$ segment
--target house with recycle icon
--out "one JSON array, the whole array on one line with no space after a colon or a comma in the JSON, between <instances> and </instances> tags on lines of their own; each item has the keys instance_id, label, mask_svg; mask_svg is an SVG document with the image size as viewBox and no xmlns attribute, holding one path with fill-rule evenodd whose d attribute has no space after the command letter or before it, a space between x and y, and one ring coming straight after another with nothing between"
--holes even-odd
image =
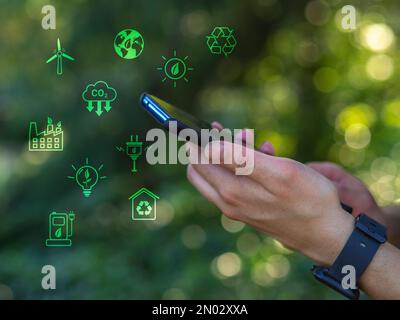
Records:
<instances>
[{"instance_id":1,"label":"house with recycle icon","mask_svg":"<svg viewBox=\"0 0 400 320\"><path fill-rule=\"evenodd\" d=\"M159 198L157 195L147 189L147 188L143 187L135 193L130 196L128 200L131 200L132 210L132 220L156 220L156 203Z\"/></svg>"}]
</instances>

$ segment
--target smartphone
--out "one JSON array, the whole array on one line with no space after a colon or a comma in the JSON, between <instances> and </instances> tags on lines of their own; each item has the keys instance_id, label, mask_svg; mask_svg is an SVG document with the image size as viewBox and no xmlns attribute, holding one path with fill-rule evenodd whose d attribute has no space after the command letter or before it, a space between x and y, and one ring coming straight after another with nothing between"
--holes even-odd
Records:
<instances>
[{"instance_id":1,"label":"smartphone","mask_svg":"<svg viewBox=\"0 0 400 320\"><path fill-rule=\"evenodd\" d=\"M167 130L169 130L168 122L172 120L177 121L178 132L183 129L189 128L196 130L200 135L201 129L210 129L212 128L210 124L204 121L200 120L189 114L183 111L161 99L147 93L143 93L140 98L140 102L144 109L158 122ZM353 208L341 202L341 205L344 210L351 214L353 210Z\"/></svg>"},{"instance_id":2,"label":"smartphone","mask_svg":"<svg viewBox=\"0 0 400 320\"><path fill-rule=\"evenodd\" d=\"M147 93L143 93L140 98L140 102L143 108L159 123L167 130L169 130L169 121L177 121L177 127L177 135L182 130L188 128L195 130L200 137L201 129L210 129L212 128L210 124L202 120L200 120L180 109L157 97L153 95Z\"/></svg>"}]
</instances>

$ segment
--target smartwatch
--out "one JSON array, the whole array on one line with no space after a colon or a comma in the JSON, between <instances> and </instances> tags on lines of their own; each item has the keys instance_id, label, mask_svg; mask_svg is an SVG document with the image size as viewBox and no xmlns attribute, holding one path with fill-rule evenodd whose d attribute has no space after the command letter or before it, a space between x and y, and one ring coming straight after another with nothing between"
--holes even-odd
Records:
<instances>
[{"instance_id":1,"label":"smartwatch","mask_svg":"<svg viewBox=\"0 0 400 320\"><path fill-rule=\"evenodd\" d=\"M342 272L344 266L350 266L354 267L355 273L355 283L358 285L359 280L375 255L380 245L386 242L386 227L373 220L364 214L360 214L355 221L355 228L346 243L344 247L334 262L332 266L328 267L314 266L312 272L315 278L326 285L350 299L357 300L360 294L358 288L343 288L342 281L347 274ZM352 208L342 204L343 209L351 213Z\"/></svg>"}]
</instances>

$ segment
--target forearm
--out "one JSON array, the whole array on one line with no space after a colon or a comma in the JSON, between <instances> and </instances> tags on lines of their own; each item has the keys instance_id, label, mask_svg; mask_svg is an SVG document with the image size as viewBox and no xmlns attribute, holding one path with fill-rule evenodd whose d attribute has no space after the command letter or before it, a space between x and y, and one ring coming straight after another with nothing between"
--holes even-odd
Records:
<instances>
[{"instance_id":1,"label":"forearm","mask_svg":"<svg viewBox=\"0 0 400 320\"><path fill-rule=\"evenodd\" d=\"M389 242L390 242L394 245L400 248L400 206L390 206L382 208L381 208L384 219L384 222L387 227L388 231L388 236Z\"/></svg>"},{"instance_id":2,"label":"forearm","mask_svg":"<svg viewBox=\"0 0 400 320\"><path fill-rule=\"evenodd\" d=\"M400 278L399 273L400 267L400 250L389 243L381 245L372 261L360 279L360 286L363 291L367 293L368 296L374 299L400 299Z\"/></svg>"},{"instance_id":3,"label":"forearm","mask_svg":"<svg viewBox=\"0 0 400 320\"><path fill-rule=\"evenodd\" d=\"M400 250L394 246L389 242L380 246L373 259L361 277L359 284L360 288L370 297L374 299L400 299ZM307 254L307 252L303 252L319 264L327 266L331 266L334 262L342 250L354 229L354 218L343 211L337 211L338 219L333 232L325 228L325 235L324 240L314 247L312 254Z\"/></svg>"}]
</instances>

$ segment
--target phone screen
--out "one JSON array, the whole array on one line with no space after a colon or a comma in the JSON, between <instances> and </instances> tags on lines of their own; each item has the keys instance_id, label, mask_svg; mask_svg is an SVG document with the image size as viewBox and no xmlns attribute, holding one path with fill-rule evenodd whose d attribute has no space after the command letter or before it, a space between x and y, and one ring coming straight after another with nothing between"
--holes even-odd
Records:
<instances>
[{"instance_id":1,"label":"phone screen","mask_svg":"<svg viewBox=\"0 0 400 320\"><path fill-rule=\"evenodd\" d=\"M141 98L141 102L144 108L158 121L163 124L166 129L168 129L168 121L177 120L179 129L187 128L191 128L198 132L202 129L211 129L211 125L203 120L198 119L182 110L159 98L149 94L143 94Z\"/></svg>"}]
</instances>

